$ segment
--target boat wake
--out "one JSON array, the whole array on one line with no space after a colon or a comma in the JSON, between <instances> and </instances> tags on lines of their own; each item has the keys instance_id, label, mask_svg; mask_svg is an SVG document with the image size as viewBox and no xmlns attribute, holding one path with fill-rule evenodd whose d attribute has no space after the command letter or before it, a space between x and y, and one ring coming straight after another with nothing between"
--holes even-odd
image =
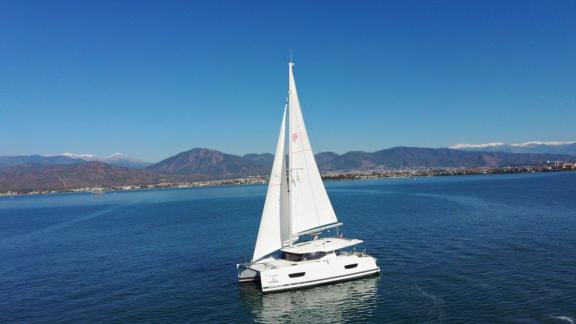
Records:
<instances>
[{"instance_id":1,"label":"boat wake","mask_svg":"<svg viewBox=\"0 0 576 324\"><path fill-rule=\"evenodd\" d=\"M550 316L550 318L555 319L562 321L569 322L567 323L574 324L574 320L570 317L566 316Z\"/></svg>"},{"instance_id":2,"label":"boat wake","mask_svg":"<svg viewBox=\"0 0 576 324\"><path fill-rule=\"evenodd\" d=\"M59 230L64 229L78 223L98 217L109 213L117 209L126 207L123 204L122 206L118 206L106 208L102 210L97 211L69 220L64 221L59 223L50 225L46 227L30 232L18 235L1 240L0 241L0 247L5 246L11 246L20 241L29 239L37 237L41 235L54 232Z\"/></svg>"},{"instance_id":3,"label":"boat wake","mask_svg":"<svg viewBox=\"0 0 576 324\"><path fill-rule=\"evenodd\" d=\"M414 283L414 287L420 296L424 297L430 301L431 305L428 311L427 318L428 318L427 323L440 323L444 322L444 300L440 297L426 292L416 283Z\"/></svg>"}]
</instances>

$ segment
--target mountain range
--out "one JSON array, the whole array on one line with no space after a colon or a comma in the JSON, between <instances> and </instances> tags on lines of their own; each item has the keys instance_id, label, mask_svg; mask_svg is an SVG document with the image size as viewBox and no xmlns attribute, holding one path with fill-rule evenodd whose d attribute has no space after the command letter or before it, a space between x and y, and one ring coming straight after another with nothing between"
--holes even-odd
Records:
<instances>
[{"instance_id":1,"label":"mountain range","mask_svg":"<svg viewBox=\"0 0 576 324\"><path fill-rule=\"evenodd\" d=\"M36 166L51 165L55 165L76 164L86 162L82 160L75 159L65 156L53 156L31 155L26 156L0 156L0 169L3 169L19 165L32 165Z\"/></svg>"},{"instance_id":2,"label":"mountain range","mask_svg":"<svg viewBox=\"0 0 576 324\"><path fill-rule=\"evenodd\" d=\"M564 155L536 154L515 154L499 152L470 152L459 150L440 148L397 147L373 152L354 151L339 155L333 152L325 152L316 154L315 158L319 168L323 172L332 171L368 170L383 169L416 168L423 167L432 168L455 167L495 167L507 165L532 164L549 160L567 160L576 159L576 157ZM249 154L242 156L228 154L205 148L197 148L176 155L152 165L145 169L167 175L187 176L195 178L201 175L205 178L220 178L241 177L259 175L267 175L272 165L274 157L272 154Z\"/></svg>"},{"instance_id":3,"label":"mountain range","mask_svg":"<svg viewBox=\"0 0 576 324\"><path fill-rule=\"evenodd\" d=\"M133 157L127 155L122 153L116 153L106 156L99 156L91 154L83 154L69 153L64 153L58 155L68 157L74 159L78 159L86 161L94 161L103 162L109 164L131 168L139 169L143 168L152 164Z\"/></svg>"},{"instance_id":4,"label":"mountain range","mask_svg":"<svg viewBox=\"0 0 576 324\"><path fill-rule=\"evenodd\" d=\"M148 170L163 174L186 176L192 178L223 178L242 177L266 174L271 168L274 156L271 154L250 154L243 156L228 154L218 151L205 148L198 148L183 152L145 168Z\"/></svg>"},{"instance_id":5,"label":"mountain range","mask_svg":"<svg viewBox=\"0 0 576 324\"><path fill-rule=\"evenodd\" d=\"M50 165L73 164L83 163L89 161L94 161L101 162L113 165L137 169L143 168L151 164L121 153L115 153L111 155L102 157L100 156L89 154L61 153L63 154L45 155L11 156L0 156L0 169L18 165L30 165L35 166Z\"/></svg>"},{"instance_id":6,"label":"mountain range","mask_svg":"<svg viewBox=\"0 0 576 324\"><path fill-rule=\"evenodd\" d=\"M96 186L111 186L201 180L211 180L252 176L266 176L270 171L274 156L268 153L260 154L233 155L206 148L196 148L181 153L141 169L128 168L96 160L86 161L92 157L80 158L62 155L54 156L0 157L0 192L30 190L54 190ZM458 168L495 167L509 165L533 164L548 161L575 161L576 156L560 154L509 153L503 152L468 151L444 148L395 147L374 152L355 151L342 154L324 152L316 155L317 164L322 172L337 171L413 168L440 168L451 167Z\"/></svg>"},{"instance_id":7,"label":"mountain range","mask_svg":"<svg viewBox=\"0 0 576 324\"><path fill-rule=\"evenodd\" d=\"M372 153L359 151L346 153L341 155L330 152L317 154L316 157L319 168L323 171L356 170L387 169L412 168L432 168L461 167L465 168L486 167L495 167L509 165L532 164L549 160L574 160L576 157L572 156L555 154L516 154L500 152L470 152L459 150L440 148L397 147L378 151Z\"/></svg>"},{"instance_id":8,"label":"mountain range","mask_svg":"<svg viewBox=\"0 0 576 324\"><path fill-rule=\"evenodd\" d=\"M14 166L0 170L0 192L13 191L54 190L100 186L108 187L114 186L157 183L165 180L162 176L149 171L126 168L112 165L96 161L89 161L82 163L63 164L33 165L27 164Z\"/></svg>"}]
</instances>

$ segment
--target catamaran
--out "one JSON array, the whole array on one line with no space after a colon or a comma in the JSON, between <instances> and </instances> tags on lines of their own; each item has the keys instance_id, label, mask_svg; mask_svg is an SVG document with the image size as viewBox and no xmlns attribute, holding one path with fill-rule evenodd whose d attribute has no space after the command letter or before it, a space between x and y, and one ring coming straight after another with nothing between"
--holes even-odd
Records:
<instances>
[{"instance_id":1,"label":"catamaran","mask_svg":"<svg viewBox=\"0 0 576 324\"><path fill-rule=\"evenodd\" d=\"M358 278L379 273L380 269L376 263L376 259L363 252L355 251L352 247L364 242L358 239L345 238L339 233L343 223L339 223L321 178L308 137L302 114L293 73L294 63L290 59L289 66L288 98L285 106L264 206L254 251L251 261L237 265L239 282L260 281L262 292L272 292L299 288ZM331 238L329 234L335 232L337 234Z\"/></svg>"}]
</instances>

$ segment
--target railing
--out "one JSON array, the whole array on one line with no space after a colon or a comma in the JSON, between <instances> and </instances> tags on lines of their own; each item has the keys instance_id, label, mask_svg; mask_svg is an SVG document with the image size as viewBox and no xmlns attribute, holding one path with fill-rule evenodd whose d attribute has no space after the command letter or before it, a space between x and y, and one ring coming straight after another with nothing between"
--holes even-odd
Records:
<instances>
[{"instance_id":1,"label":"railing","mask_svg":"<svg viewBox=\"0 0 576 324\"><path fill-rule=\"evenodd\" d=\"M337 255L343 255L350 256L354 255L360 257L364 257L369 256L366 252L365 248L362 252L356 251L355 250L349 251L342 251L337 253Z\"/></svg>"}]
</instances>

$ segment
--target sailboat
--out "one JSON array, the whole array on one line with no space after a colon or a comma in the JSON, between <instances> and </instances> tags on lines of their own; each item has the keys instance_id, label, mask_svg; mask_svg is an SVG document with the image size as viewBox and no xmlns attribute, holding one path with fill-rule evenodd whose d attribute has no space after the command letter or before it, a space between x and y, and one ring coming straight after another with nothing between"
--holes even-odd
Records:
<instances>
[{"instance_id":1,"label":"sailboat","mask_svg":"<svg viewBox=\"0 0 576 324\"><path fill-rule=\"evenodd\" d=\"M341 224L337 218L321 178L309 140L301 110L294 77L294 63L290 59L289 66L288 98L285 106L277 144L256 243L251 261L237 265L239 282L259 281L263 292L272 292L300 288L358 278L376 274L380 271L375 258L351 248L364 242L358 239L344 238L340 233ZM336 235L330 236L334 231Z\"/></svg>"}]
</instances>

